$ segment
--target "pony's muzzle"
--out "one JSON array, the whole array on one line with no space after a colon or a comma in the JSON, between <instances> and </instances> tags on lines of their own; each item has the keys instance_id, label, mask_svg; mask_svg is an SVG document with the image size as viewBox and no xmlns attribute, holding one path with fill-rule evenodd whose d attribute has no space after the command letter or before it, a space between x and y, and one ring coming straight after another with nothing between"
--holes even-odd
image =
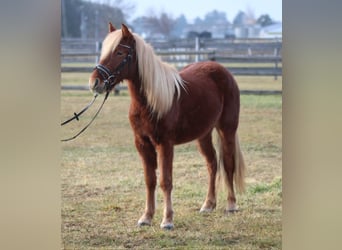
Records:
<instances>
[{"instance_id":1,"label":"pony's muzzle","mask_svg":"<svg viewBox=\"0 0 342 250\"><path fill-rule=\"evenodd\" d=\"M105 87L101 86L101 81L100 79L96 77L97 78L90 78L89 81L89 87L92 92L95 92L101 94L103 91L104 93L104 88Z\"/></svg>"},{"instance_id":2,"label":"pony's muzzle","mask_svg":"<svg viewBox=\"0 0 342 250\"><path fill-rule=\"evenodd\" d=\"M93 84L93 88L96 88L100 81L98 78L96 78Z\"/></svg>"}]
</instances>

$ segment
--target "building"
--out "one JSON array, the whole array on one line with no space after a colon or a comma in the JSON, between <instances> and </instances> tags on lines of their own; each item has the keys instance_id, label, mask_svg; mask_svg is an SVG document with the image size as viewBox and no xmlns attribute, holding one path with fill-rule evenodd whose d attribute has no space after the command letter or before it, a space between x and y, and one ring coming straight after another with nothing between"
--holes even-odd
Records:
<instances>
[{"instance_id":1,"label":"building","mask_svg":"<svg viewBox=\"0 0 342 250\"><path fill-rule=\"evenodd\" d=\"M281 23L276 23L262 28L260 32L260 38L282 38L282 23L280 22Z\"/></svg>"}]
</instances>

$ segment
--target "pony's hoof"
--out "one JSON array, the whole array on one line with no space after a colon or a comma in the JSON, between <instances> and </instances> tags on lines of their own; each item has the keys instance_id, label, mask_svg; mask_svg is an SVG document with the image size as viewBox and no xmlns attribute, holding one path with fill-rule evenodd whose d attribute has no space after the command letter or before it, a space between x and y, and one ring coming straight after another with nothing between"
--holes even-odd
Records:
<instances>
[{"instance_id":1,"label":"pony's hoof","mask_svg":"<svg viewBox=\"0 0 342 250\"><path fill-rule=\"evenodd\" d=\"M173 223L161 223L160 226L162 229L168 230L172 230L174 227Z\"/></svg>"},{"instance_id":2,"label":"pony's hoof","mask_svg":"<svg viewBox=\"0 0 342 250\"><path fill-rule=\"evenodd\" d=\"M140 218L138 221L138 226L151 226L152 224L152 220L153 216L151 216L147 213L144 213Z\"/></svg>"},{"instance_id":3,"label":"pony's hoof","mask_svg":"<svg viewBox=\"0 0 342 250\"><path fill-rule=\"evenodd\" d=\"M216 203L210 202L205 202L202 206L200 210L200 213L209 213L213 211L216 207Z\"/></svg>"},{"instance_id":4,"label":"pony's hoof","mask_svg":"<svg viewBox=\"0 0 342 250\"><path fill-rule=\"evenodd\" d=\"M208 208L202 207L199 212L202 213L210 213L215 209L213 208Z\"/></svg>"},{"instance_id":5,"label":"pony's hoof","mask_svg":"<svg viewBox=\"0 0 342 250\"><path fill-rule=\"evenodd\" d=\"M137 224L139 227L144 226L151 226L151 221L145 220L140 219Z\"/></svg>"},{"instance_id":6,"label":"pony's hoof","mask_svg":"<svg viewBox=\"0 0 342 250\"><path fill-rule=\"evenodd\" d=\"M151 226L151 223L147 222L139 222L136 224L140 227L145 226Z\"/></svg>"},{"instance_id":7,"label":"pony's hoof","mask_svg":"<svg viewBox=\"0 0 342 250\"><path fill-rule=\"evenodd\" d=\"M234 214L240 211L236 208L232 208L234 209L227 209L223 212L225 212L225 214L229 215Z\"/></svg>"}]
</instances>

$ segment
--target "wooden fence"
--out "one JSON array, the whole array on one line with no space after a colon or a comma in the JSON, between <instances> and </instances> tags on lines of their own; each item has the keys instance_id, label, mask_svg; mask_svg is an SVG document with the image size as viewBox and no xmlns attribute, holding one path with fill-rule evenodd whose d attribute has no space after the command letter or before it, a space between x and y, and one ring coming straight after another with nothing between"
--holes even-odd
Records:
<instances>
[{"instance_id":1,"label":"wooden fence","mask_svg":"<svg viewBox=\"0 0 342 250\"><path fill-rule=\"evenodd\" d=\"M197 60L193 58L197 56L201 59L199 61L209 60L216 61L220 63L225 65L227 69L235 75L256 76L274 76L275 78L282 75L282 65L281 67L282 58L279 56L216 56L215 51L195 51L173 52L168 52L157 52L158 55L162 57L163 60L170 63L174 63L178 69L179 69L188 64ZM64 72L91 72L93 69L93 67L88 67L62 66L61 71ZM62 57L96 57L100 55L97 53L77 53L73 54L63 54ZM260 65L267 65L265 66L258 66ZM228 66L231 64L233 66ZM237 64L240 66L235 66Z\"/></svg>"},{"instance_id":2,"label":"wooden fence","mask_svg":"<svg viewBox=\"0 0 342 250\"><path fill-rule=\"evenodd\" d=\"M173 64L179 69L192 62L209 60L216 61L222 64L235 75L260 76L274 76L276 78L282 75L282 64L281 49L282 45L281 41L266 39L240 40L219 39L193 40L179 39L168 41L147 41L154 46L156 54L160 56L162 60ZM81 40L62 41L62 52L61 54L62 64L68 62L86 62L96 64L98 60L100 53L101 44L94 41L88 41L88 43L81 42ZM91 67L72 67L62 65L61 72L90 72L94 69Z\"/></svg>"},{"instance_id":3,"label":"wooden fence","mask_svg":"<svg viewBox=\"0 0 342 250\"><path fill-rule=\"evenodd\" d=\"M146 41L151 44L156 51L160 50L164 51L176 48L177 49L194 50L195 48L199 49L212 49L235 55L240 54L267 55L265 54L281 55L282 41L278 39L181 39L159 40L151 40L147 39ZM73 52L77 51L82 52L92 52L101 47L101 43L97 41L93 40L71 39L62 39L61 44L62 54L69 52Z\"/></svg>"}]
</instances>

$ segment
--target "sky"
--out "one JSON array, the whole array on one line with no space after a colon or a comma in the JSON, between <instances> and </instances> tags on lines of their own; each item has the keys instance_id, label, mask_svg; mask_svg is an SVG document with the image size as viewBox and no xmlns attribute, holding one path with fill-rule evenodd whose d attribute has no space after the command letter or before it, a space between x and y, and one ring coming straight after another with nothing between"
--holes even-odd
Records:
<instances>
[{"instance_id":1,"label":"sky","mask_svg":"<svg viewBox=\"0 0 342 250\"><path fill-rule=\"evenodd\" d=\"M169 14L174 18L176 18L182 14L184 14L188 22L192 22L197 17L204 18L205 14L214 10L222 11L226 12L226 16L229 21L233 21L234 18L240 10L246 12L247 8L253 11L256 18L263 14L269 14L272 19L276 21L282 21L282 0L122 0L123 3L129 3L135 6L133 13L130 13L130 21L139 16L145 16L150 13L154 13L157 15L162 12ZM94 2L115 2L115 0L90 0Z\"/></svg>"},{"instance_id":2,"label":"sky","mask_svg":"<svg viewBox=\"0 0 342 250\"><path fill-rule=\"evenodd\" d=\"M183 14L185 15L188 21L192 21L197 17L204 18L205 14L215 9L219 11L224 11L229 21L232 21L239 11L245 11L249 9L253 11L256 18L263 14L269 14L272 19L278 21L282 21L282 0L124 0L136 5L134 13L130 19L134 19L136 17L148 14L152 10L157 14L163 12L170 14L175 18Z\"/></svg>"}]
</instances>

